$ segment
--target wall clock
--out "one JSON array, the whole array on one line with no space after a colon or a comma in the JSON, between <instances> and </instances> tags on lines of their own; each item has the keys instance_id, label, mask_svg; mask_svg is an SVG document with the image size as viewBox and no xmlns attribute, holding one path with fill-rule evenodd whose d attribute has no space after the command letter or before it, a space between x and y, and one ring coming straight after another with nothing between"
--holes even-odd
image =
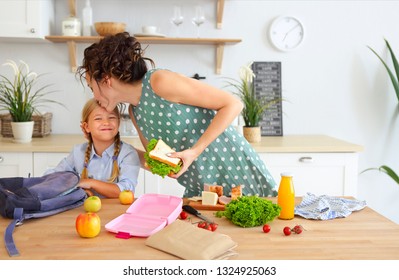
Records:
<instances>
[{"instance_id":1,"label":"wall clock","mask_svg":"<svg viewBox=\"0 0 399 280\"><path fill-rule=\"evenodd\" d=\"M272 21L270 26L269 33L269 38L274 47L281 51L291 51L295 49L300 46L304 39L304 26L300 20L292 16L281 16Z\"/></svg>"}]
</instances>

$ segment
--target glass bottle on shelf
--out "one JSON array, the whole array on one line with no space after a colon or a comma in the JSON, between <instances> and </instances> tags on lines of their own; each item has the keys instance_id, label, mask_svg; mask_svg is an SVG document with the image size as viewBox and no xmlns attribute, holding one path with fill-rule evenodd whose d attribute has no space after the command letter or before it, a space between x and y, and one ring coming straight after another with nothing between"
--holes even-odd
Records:
<instances>
[{"instance_id":1,"label":"glass bottle on shelf","mask_svg":"<svg viewBox=\"0 0 399 280\"><path fill-rule=\"evenodd\" d=\"M85 36L91 36L92 34L93 23L92 20L92 8L90 2L90 0L86 0L86 2L85 6L82 11L82 26L83 24L82 31L82 35Z\"/></svg>"}]
</instances>

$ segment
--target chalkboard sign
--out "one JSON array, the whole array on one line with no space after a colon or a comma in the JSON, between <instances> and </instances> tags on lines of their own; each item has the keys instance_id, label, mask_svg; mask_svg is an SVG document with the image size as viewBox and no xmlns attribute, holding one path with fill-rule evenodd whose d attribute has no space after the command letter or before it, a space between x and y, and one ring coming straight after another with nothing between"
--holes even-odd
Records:
<instances>
[{"instance_id":1,"label":"chalkboard sign","mask_svg":"<svg viewBox=\"0 0 399 280\"><path fill-rule=\"evenodd\" d=\"M266 100L266 102L277 100L275 104L274 102L266 111L263 115L260 122L262 136L283 136L282 115L282 101L281 78L281 62L254 62L252 65L252 69L255 75L254 82L254 86L256 95Z\"/></svg>"}]
</instances>

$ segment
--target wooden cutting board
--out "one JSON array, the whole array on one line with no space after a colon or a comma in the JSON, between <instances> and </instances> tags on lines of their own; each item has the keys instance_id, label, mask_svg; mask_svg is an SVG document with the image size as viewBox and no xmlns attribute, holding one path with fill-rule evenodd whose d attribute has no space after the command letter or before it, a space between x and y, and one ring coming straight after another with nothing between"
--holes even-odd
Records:
<instances>
[{"instance_id":1,"label":"wooden cutting board","mask_svg":"<svg viewBox=\"0 0 399 280\"><path fill-rule=\"evenodd\" d=\"M188 205L189 204L192 207L198 210L206 210L217 211L221 211L225 210L225 205L220 204L214 205L202 205L202 201L189 201Z\"/></svg>"}]
</instances>

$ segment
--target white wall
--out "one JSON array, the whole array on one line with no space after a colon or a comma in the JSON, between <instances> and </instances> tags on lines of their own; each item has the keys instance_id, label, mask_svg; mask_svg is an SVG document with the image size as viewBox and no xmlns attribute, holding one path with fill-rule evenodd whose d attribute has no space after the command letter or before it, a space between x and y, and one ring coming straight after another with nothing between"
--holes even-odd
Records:
<instances>
[{"instance_id":1,"label":"white wall","mask_svg":"<svg viewBox=\"0 0 399 280\"><path fill-rule=\"evenodd\" d=\"M135 33L141 32L141 26L147 24L160 26L160 32L173 37L174 30L170 20L173 4L181 4L186 18L180 30L181 37L196 37L196 30L189 20L193 15L193 6L199 2L206 10L207 21L201 28L201 37L242 38L242 43L225 47L222 75L214 75L214 48L209 46L163 45L149 45L146 55L155 60L158 67L167 68L191 76L196 73L206 76L205 82L219 87L223 86L222 77L236 77L240 66L250 61L281 61L283 97L289 101L283 103L284 117L284 134L325 134L361 145L365 148L360 155L359 172L367 168L386 164L399 171L398 156L399 127L396 115L397 101L384 67L366 46L371 46L385 58L387 54L383 38L387 38L399 56L398 16L399 1L272 1L226 0L222 29L215 29L215 0L118 0L112 1L92 0L94 21L120 21L128 23L128 31ZM53 133L80 133L79 123L81 107L89 95L70 71L66 44L44 43L40 44L10 43L0 42L0 62L7 59L26 60L34 71L49 73L45 80L53 82L59 91L56 98L67 105L68 111L58 107L50 108L54 115L53 124ZM399 187L384 175L373 171L359 175L358 198L367 200L368 205L399 224ZM272 19L283 14L294 15L304 22L306 35L305 42L298 50L288 53L277 52L267 40L267 31ZM68 15L67 0L56 0L56 33L61 34L60 22ZM80 44L78 48L78 64L82 58L82 53L87 44ZM80 12L84 1L77 0Z\"/></svg>"}]
</instances>

